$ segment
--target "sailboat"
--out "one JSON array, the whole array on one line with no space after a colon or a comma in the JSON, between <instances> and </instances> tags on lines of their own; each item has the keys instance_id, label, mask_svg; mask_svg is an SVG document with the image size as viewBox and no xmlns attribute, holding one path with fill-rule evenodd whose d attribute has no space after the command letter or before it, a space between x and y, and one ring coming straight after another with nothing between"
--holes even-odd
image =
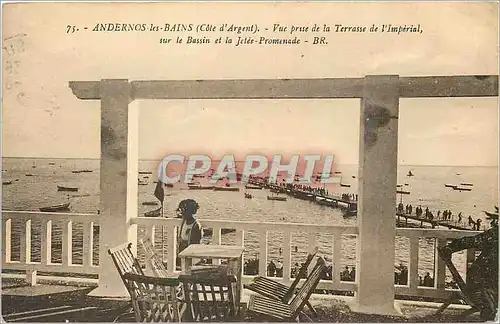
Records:
<instances>
[{"instance_id":1,"label":"sailboat","mask_svg":"<svg viewBox=\"0 0 500 324\"><path fill-rule=\"evenodd\" d=\"M409 177L414 176L414 175L411 170L409 172L408 170L407 176Z\"/></svg>"}]
</instances>

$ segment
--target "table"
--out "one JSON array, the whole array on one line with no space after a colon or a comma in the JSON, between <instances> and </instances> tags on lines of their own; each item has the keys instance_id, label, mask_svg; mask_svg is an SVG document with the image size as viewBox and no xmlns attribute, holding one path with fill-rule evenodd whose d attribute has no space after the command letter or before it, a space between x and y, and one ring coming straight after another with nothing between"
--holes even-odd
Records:
<instances>
[{"instance_id":1,"label":"table","mask_svg":"<svg viewBox=\"0 0 500 324\"><path fill-rule=\"evenodd\" d=\"M242 282L241 278L243 269L242 258L244 247L243 246L229 245L216 245L194 244L190 244L186 249L179 253L179 258L181 258L182 271L186 273L191 269L193 258L216 259L224 259L228 260L228 275L235 275L237 279L237 289L235 296L238 307L241 301Z\"/></svg>"}]
</instances>

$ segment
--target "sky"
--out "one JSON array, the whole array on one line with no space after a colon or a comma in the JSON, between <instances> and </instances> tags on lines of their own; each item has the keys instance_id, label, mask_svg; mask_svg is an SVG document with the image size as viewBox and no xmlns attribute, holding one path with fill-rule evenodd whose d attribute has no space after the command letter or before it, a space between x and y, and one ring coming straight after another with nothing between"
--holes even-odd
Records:
<instances>
[{"instance_id":1,"label":"sky","mask_svg":"<svg viewBox=\"0 0 500 324\"><path fill-rule=\"evenodd\" d=\"M34 3L5 5L3 13L3 47L2 156L98 158L100 150L100 102L78 100L67 86L69 81L120 78L132 80L168 80L359 77L375 74L397 74L402 76L453 75L498 75L498 4L494 3L376 3L244 4L228 3L70 4ZM159 159L169 153L192 154L208 153L215 156L230 153L241 155L257 151L268 154L334 154L340 164L354 164L358 160L360 100L356 99L327 100L146 100L138 102L140 110L139 150L141 159ZM480 98L400 99L398 158L401 164L448 165L498 165L498 98ZM98 33L89 31L95 24L108 22L157 24L162 26L166 23L254 24L271 29L274 23L301 26L342 24L352 26L379 24L421 24L422 34L389 34L329 33L327 45L269 46L191 45L159 44L159 37L173 37L171 33L130 32ZM67 24L81 28L77 33L67 33Z\"/></svg>"}]
</instances>

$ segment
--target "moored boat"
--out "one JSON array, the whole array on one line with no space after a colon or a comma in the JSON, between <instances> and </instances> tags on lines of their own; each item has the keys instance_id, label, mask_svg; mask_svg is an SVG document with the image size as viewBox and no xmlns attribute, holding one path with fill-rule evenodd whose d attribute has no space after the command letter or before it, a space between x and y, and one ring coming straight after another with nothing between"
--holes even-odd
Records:
<instances>
[{"instance_id":1,"label":"moored boat","mask_svg":"<svg viewBox=\"0 0 500 324\"><path fill-rule=\"evenodd\" d=\"M66 186L57 185L58 192L59 191L71 191L75 192L79 190L79 188L78 187L74 187Z\"/></svg>"},{"instance_id":2,"label":"moored boat","mask_svg":"<svg viewBox=\"0 0 500 324\"><path fill-rule=\"evenodd\" d=\"M351 185L350 184L346 184L340 183L340 186L343 187L351 187Z\"/></svg>"},{"instance_id":3,"label":"moored boat","mask_svg":"<svg viewBox=\"0 0 500 324\"><path fill-rule=\"evenodd\" d=\"M279 196L267 196L267 200L280 201L287 201L287 197Z\"/></svg>"},{"instance_id":4,"label":"moored boat","mask_svg":"<svg viewBox=\"0 0 500 324\"><path fill-rule=\"evenodd\" d=\"M258 190L262 189L262 187L257 185L248 184L244 186L246 187L244 188L249 189L254 189Z\"/></svg>"},{"instance_id":5,"label":"moored boat","mask_svg":"<svg viewBox=\"0 0 500 324\"><path fill-rule=\"evenodd\" d=\"M244 196L246 199L252 199L253 197L251 194L247 193L245 193Z\"/></svg>"},{"instance_id":6,"label":"moored boat","mask_svg":"<svg viewBox=\"0 0 500 324\"><path fill-rule=\"evenodd\" d=\"M30 177L35 176L35 174L30 173L26 173L25 176Z\"/></svg>"},{"instance_id":7,"label":"moored boat","mask_svg":"<svg viewBox=\"0 0 500 324\"><path fill-rule=\"evenodd\" d=\"M357 216L357 209L355 209L347 210L347 209L342 211L343 217L346 218Z\"/></svg>"},{"instance_id":8,"label":"moored boat","mask_svg":"<svg viewBox=\"0 0 500 324\"><path fill-rule=\"evenodd\" d=\"M214 187L213 190L216 191L227 191L236 192L240 191L240 188L234 187Z\"/></svg>"},{"instance_id":9,"label":"moored boat","mask_svg":"<svg viewBox=\"0 0 500 324\"><path fill-rule=\"evenodd\" d=\"M460 191L470 191L473 189L469 187L459 187L457 186L453 188L453 190Z\"/></svg>"},{"instance_id":10,"label":"moored boat","mask_svg":"<svg viewBox=\"0 0 500 324\"><path fill-rule=\"evenodd\" d=\"M460 185L465 186L473 186L473 184L471 183L460 183Z\"/></svg>"},{"instance_id":11,"label":"moored boat","mask_svg":"<svg viewBox=\"0 0 500 324\"><path fill-rule=\"evenodd\" d=\"M214 186L210 186L194 185L188 185L188 189L191 190L212 190L216 187Z\"/></svg>"},{"instance_id":12,"label":"moored boat","mask_svg":"<svg viewBox=\"0 0 500 324\"><path fill-rule=\"evenodd\" d=\"M153 206L155 206L159 203L156 201L145 201L147 202L143 202L142 205Z\"/></svg>"},{"instance_id":13,"label":"moored boat","mask_svg":"<svg viewBox=\"0 0 500 324\"><path fill-rule=\"evenodd\" d=\"M160 208L146 212L144 214L145 217L157 217L161 216L161 213L162 209L160 206Z\"/></svg>"},{"instance_id":14,"label":"moored boat","mask_svg":"<svg viewBox=\"0 0 500 324\"><path fill-rule=\"evenodd\" d=\"M55 165L55 162L49 162L49 165Z\"/></svg>"},{"instance_id":15,"label":"moored boat","mask_svg":"<svg viewBox=\"0 0 500 324\"><path fill-rule=\"evenodd\" d=\"M458 185L446 184L443 186L450 188L456 188L457 186Z\"/></svg>"},{"instance_id":16,"label":"moored boat","mask_svg":"<svg viewBox=\"0 0 500 324\"><path fill-rule=\"evenodd\" d=\"M152 172L150 171L140 171L137 173L142 174L152 174Z\"/></svg>"},{"instance_id":17,"label":"moored boat","mask_svg":"<svg viewBox=\"0 0 500 324\"><path fill-rule=\"evenodd\" d=\"M2 185L8 185L12 184L12 180L3 180L2 183Z\"/></svg>"},{"instance_id":18,"label":"moored boat","mask_svg":"<svg viewBox=\"0 0 500 324\"><path fill-rule=\"evenodd\" d=\"M46 207L42 207L41 206L40 211L45 212L53 212L64 211L69 210L70 202L66 202L68 203L64 203Z\"/></svg>"}]
</instances>

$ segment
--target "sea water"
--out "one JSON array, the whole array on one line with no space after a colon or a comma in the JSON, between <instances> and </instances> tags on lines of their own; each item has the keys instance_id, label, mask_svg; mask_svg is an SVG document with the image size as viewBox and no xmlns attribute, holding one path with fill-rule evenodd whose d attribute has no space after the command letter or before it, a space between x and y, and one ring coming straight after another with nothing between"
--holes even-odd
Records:
<instances>
[{"instance_id":1,"label":"sea water","mask_svg":"<svg viewBox=\"0 0 500 324\"><path fill-rule=\"evenodd\" d=\"M70 213L97 213L99 208L99 160L79 159L38 159L4 158L2 168L2 180L13 180L12 185L2 185L2 210L37 211L42 207L71 201ZM402 197L403 203L430 209L436 216L437 210L451 210L455 217L461 211L465 221L470 214L475 219L482 219L482 225L489 226L483 211L492 211L494 205L498 205L498 167L415 166L398 166L398 181L409 194ZM187 198L195 199L201 205L197 217L203 225L203 219L302 223L306 224L357 225L357 218L344 218L339 210L291 197L285 202L267 200L268 190L251 190L254 199L244 199L243 189L239 192L226 192L206 190L188 190L186 185L175 184L174 188L166 188L167 195L164 204L164 216L175 217L175 210L180 201ZM153 172L146 175L141 174L137 176L149 183L138 187L138 215L143 216L145 212L158 208L154 206L144 206L141 202L157 200L153 194L155 188L156 172L159 161L140 161L139 170ZM342 178L342 183L351 184L349 188L329 183L324 187L332 194L357 193L358 170L357 165L336 165L335 169ZM419 274L423 276L427 272L433 274L435 253L432 239L421 239L419 251ZM308 250L306 233L292 233L292 264L299 263L304 260ZM282 262L283 233L271 231L268 235L268 261ZM341 267L355 265L355 237L343 236L341 250ZM258 258L259 235L252 231L245 231L245 259ZM396 264L409 265L409 239L396 237ZM73 263L80 263L82 256L82 235L81 224L75 223L73 227ZM33 220L32 225L32 261L40 261L40 222ZM317 233L317 243L323 256L331 263L332 241L331 235ZM53 262L60 262L61 248L61 228L53 224L52 253ZM19 234L24 224L12 219L12 260L19 257ZM447 184L473 183L472 190L460 192L443 186ZM161 249L162 241L166 252L166 241L160 230L156 230L157 248ZM453 256L463 273L465 253L459 253ZM79 188L78 192L57 191L57 185L75 186ZM98 232L94 236L94 258L97 263ZM223 235L223 243L234 242L234 234ZM93 170L86 173L71 173L83 169ZM139 227L139 237L144 236L144 229ZM407 176L409 169L413 174L412 178ZM398 203L401 198L398 194Z\"/></svg>"}]
</instances>

